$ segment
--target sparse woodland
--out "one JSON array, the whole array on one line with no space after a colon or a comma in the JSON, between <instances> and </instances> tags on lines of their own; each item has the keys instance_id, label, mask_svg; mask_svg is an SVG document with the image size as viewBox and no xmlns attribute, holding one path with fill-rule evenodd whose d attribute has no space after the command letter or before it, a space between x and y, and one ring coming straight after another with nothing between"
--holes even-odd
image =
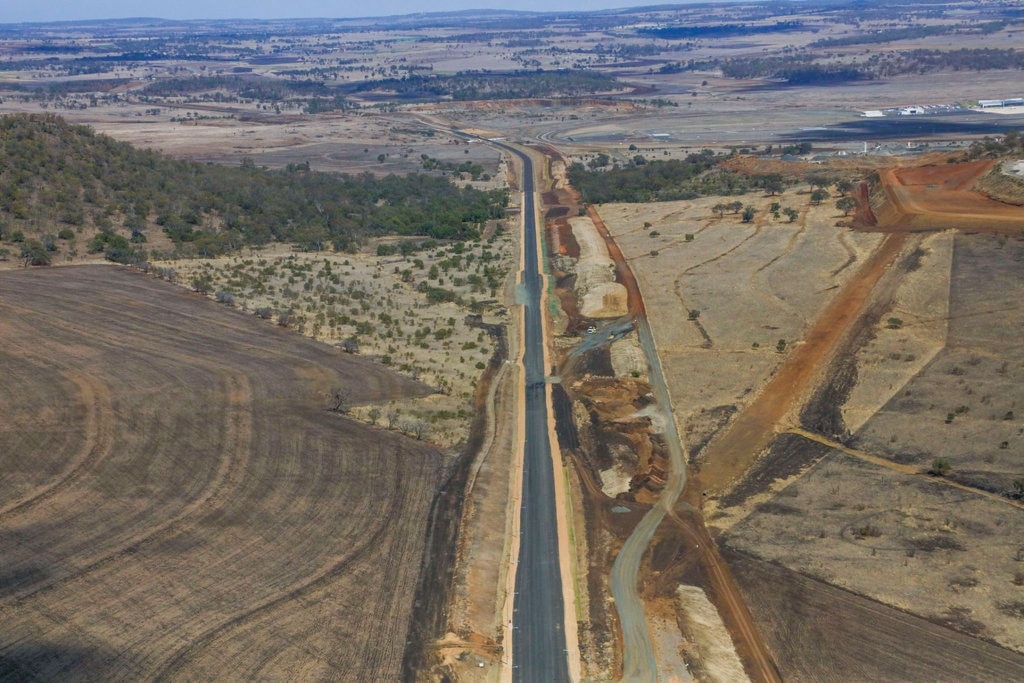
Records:
<instances>
[{"instance_id":1,"label":"sparse woodland","mask_svg":"<svg viewBox=\"0 0 1024 683\"><path fill-rule=\"evenodd\" d=\"M93 252L103 251L110 260L131 264L147 260L147 234L162 231L181 255L212 256L275 241L295 243L306 250L351 249L367 238L393 234L459 240L477 237L485 221L503 216L509 195L503 190L484 191L455 185L446 177L424 174L384 177L339 175L310 171L308 165L294 164L275 172L244 161L239 168L179 160L153 151L141 150L49 114L0 117L0 149L4 162L0 170L0 241L22 242L33 236L49 251L56 251L57 240L77 241Z\"/></svg>"}]
</instances>

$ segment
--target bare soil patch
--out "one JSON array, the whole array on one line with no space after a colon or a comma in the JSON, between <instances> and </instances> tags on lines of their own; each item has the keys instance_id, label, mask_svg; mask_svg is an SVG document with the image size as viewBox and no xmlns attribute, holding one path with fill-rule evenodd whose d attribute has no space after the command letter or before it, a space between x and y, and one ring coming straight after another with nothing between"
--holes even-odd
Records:
<instances>
[{"instance_id":1,"label":"bare soil patch","mask_svg":"<svg viewBox=\"0 0 1024 683\"><path fill-rule=\"evenodd\" d=\"M1024 228L1024 208L999 202L972 188L973 184L992 169L992 160L931 166L889 168L878 171L885 199L872 208L878 223L874 228L888 231L910 231L957 228L974 232L991 232L1019 235Z\"/></svg>"},{"instance_id":2,"label":"bare soil patch","mask_svg":"<svg viewBox=\"0 0 1024 683\"><path fill-rule=\"evenodd\" d=\"M0 507L4 567L0 613L5 621L3 678L166 678L175 679L331 678L394 679L400 671L430 504L439 482L442 456L430 446L344 418L325 410L326 390L335 385L351 386L356 403L420 393L424 388L381 367L225 309L159 281L113 266L7 272L2 275L0 358L4 370L26 380L0 389L2 470L19 472L20 486L5 490ZM67 414L66 433L50 436L50 424ZM26 392L42 419L19 410ZM48 395L50 385L67 392L62 400Z\"/></svg>"},{"instance_id":3,"label":"bare soil patch","mask_svg":"<svg viewBox=\"0 0 1024 683\"><path fill-rule=\"evenodd\" d=\"M923 619L743 553L724 548L723 552L756 619L760 623L785 680L800 681L906 681L910 680L963 681L1011 680L1024 676L1024 657L943 627Z\"/></svg>"},{"instance_id":4,"label":"bare soil patch","mask_svg":"<svg viewBox=\"0 0 1024 683\"><path fill-rule=\"evenodd\" d=\"M895 294L897 322L878 320L874 339L855 355L858 379L851 394L869 416L847 445L832 450L792 434L778 438L771 453L788 443L794 459L815 463L803 475L780 471L767 489L752 472L746 483L720 501L724 506L746 500L743 512L750 515L727 531L725 544L916 615L935 624L1022 652L1020 615L1016 609L1024 548L1020 543L1024 512L1014 498L1014 483L1024 475L1019 456L1021 432L1014 408L1024 402L1017 373L1021 359L1016 330L1022 325L1020 260L1024 258L1021 240L998 235L945 234L923 242L928 251ZM965 643L951 648L952 658L996 668L1018 656ZM904 357L919 338L940 346L922 365L907 372ZM925 474L946 462L945 479ZM964 673L964 677L984 681L989 675Z\"/></svg>"}]
</instances>

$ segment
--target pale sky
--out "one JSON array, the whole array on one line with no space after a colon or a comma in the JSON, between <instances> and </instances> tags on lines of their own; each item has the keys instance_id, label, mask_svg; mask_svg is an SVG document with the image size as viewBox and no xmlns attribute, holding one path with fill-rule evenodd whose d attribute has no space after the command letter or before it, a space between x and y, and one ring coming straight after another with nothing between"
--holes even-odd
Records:
<instances>
[{"instance_id":1,"label":"pale sky","mask_svg":"<svg viewBox=\"0 0 1024 683\"><path fill-rule=\"evenodd\" d=\"M595 10L657 4L657 0L517 0L511 3L500 0L435 0L428 2L413 0L374 0L369 2L352 0L158 0L0 0L0 23L141 17L176 19L274 18L301 18L312 17L343 18L369 16L383 16L429 12L500 8L533 11Z\"/></svg>"}]
</instances>

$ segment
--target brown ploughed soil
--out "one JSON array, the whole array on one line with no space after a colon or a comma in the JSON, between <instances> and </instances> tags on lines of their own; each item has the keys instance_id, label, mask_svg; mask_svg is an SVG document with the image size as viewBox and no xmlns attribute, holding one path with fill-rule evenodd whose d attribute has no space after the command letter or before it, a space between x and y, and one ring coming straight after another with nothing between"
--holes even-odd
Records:
<instances>
[{"instance_id":1,"label":"brown ploughed soil","mask_svg":"<svg viewBox=\"0 0 1024 683\"><path fill-rule=\"evenodd\" d=\"M765 635L785 680L814 682L835 681L974 681L1019 680L1024 676L1024 656L932 623L919 617L746 554L725 548L723 552L746 600Z\"/></svg>"},{"instance_id":2,"label":"brown ploughed soil","mask_svg":"<svg viewBox=\"0 0 1024 683\"><path fill-rule=\"evenodd\" d=\"M310 679L395 680L400 673L431 501L440 481L442 457L432 446L356 422L326 409L329 389L348 386L354 403L386 400L424 391L423 386L367 361L352 357L151 278L121 268L93 266L0 273L0 377L0 410L0 467L5 481L0 497L0 620L0 679L79 680L306 680Z\"/></svg>"}]
</instances>

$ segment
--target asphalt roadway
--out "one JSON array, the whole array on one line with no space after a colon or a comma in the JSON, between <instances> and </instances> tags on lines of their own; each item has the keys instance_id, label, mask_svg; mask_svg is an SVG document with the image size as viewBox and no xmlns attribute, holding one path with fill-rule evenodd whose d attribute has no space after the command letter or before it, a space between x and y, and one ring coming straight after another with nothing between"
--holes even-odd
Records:
<instances>
[{"instance_id":1,"label":"asphalt roadway","mask_svg":"<svg viewBox=\"0 0 1024 683\"><path fill-rule=\"evenodd\" d=\"M521 276L521 286L525 290L524 305L525 430L520 551L516 573L513 624L513 681L557 683L570 680L564 629L564 606L560 567L553 467L548 427L547 391L544 363L544 345L541 302L542 280L539 274L533 166L529 156L510 146L499 145L520 158L523 164L522 182L525 222L523 228L524 267Z\"/></svg>"}]
</instances>

